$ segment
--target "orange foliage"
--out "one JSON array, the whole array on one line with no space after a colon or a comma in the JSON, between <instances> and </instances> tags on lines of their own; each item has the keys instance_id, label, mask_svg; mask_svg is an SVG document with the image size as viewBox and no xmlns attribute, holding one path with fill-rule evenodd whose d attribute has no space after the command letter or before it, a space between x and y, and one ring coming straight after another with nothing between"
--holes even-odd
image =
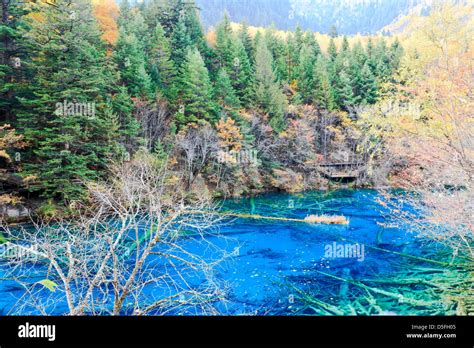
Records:
<instances>
[{"instance_id":1,"label":"orange foliage","mask_svg":"<svg viewBox=\"0 0 474 348\"><path fill-rule=\"evenodd\" d=\"M230 118L225 119L221 119L216 125L218 131L218 135L221 147L229 148L230 151L234 150L235 151L240 151L242 147L241 141L243 137L238 126L235 125L235 121Z\"/></svg>"},{"instance_id":2,"label":"orange foliage","mask_svg":"<svg viewBox=\"0 0 474 348\"><path fill-rule=\"evenodd\" d=\"M26 143L23 140L23 135L17 135L14 129L8 124L3 124L5 125L0 125L0 158L4 158L7 162L11 162L11 159L7 152L8 149L16 148L18 149L26 147Z\"/></svg>"},{"instance_id":3,"label":"orange foliage","mask_svg":"<svg viewBox=\"0 0 474 348\"><path fill-rule=\"evenodd\" d=\"M112 45L114 45L118 38L118 26L116 21L119 15L119 8L114 0L92 0L93 8L93 13L99 23L101 29L103 33L102 38L103 40Z\"/></svg>"}]
</instances>

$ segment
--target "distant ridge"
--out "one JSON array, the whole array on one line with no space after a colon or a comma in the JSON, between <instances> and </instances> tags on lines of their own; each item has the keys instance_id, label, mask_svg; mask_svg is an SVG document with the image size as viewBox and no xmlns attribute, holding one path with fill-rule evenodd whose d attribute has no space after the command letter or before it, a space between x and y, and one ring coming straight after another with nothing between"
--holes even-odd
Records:
<instances>
[{"instance_id":1,"label":"distant ridge","mask_svg":"<svg viewBox=\"0 0 474 348\"><path fill-rule=\"evenodd\" d=\"M328 33L334 24L340 34L352 35L357 33L366 34L374 34L379 32L385 27L403 16L408 14L414 9L428 13L430 8L435 0L195 0L201 11L201 18L206 29L216 25L222 17L223 13L227 10L233 22L240 22L244 21L253 26L266 27L274 24L276 28L284 30L294 30L298 24L305 30L310 30L324 33Z\"/></svg>"}]
</instances>

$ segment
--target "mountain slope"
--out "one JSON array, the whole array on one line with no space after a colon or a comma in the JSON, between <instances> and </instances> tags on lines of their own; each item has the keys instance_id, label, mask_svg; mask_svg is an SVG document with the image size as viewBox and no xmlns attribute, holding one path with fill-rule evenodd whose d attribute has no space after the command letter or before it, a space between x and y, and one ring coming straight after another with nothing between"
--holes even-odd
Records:
<instances>
[{"instance_id":1,"label":"mountain slope","mask_svg":"<svg viewBox=\"0 0 474 348\"><path fill-rule=\"evenodd\" d=\"M227 11L234 22L246 21L249 25L266 27L274 23L278 29L287 30L293 30L298 24L304 29L325 33L329 31L332 25L335 25L339 33L351 35L356 33L369 34L374 34L400 17L407 14L414 8L428 9L434 0L195 0L201 10L201 17L206 28L213 26L222 18L223 13Z\"/></svg>"}]
</instances>

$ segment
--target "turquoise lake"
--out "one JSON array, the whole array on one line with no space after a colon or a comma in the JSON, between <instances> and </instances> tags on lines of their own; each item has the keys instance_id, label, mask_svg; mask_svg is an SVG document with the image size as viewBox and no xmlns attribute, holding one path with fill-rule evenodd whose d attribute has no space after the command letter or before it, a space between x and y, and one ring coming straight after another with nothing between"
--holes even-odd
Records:
<instances>
[{"instance_id":1,"label":"turquoise lake","mask_svg":"<svg viewBox=\"0 0 474 348\"><path fill-rule=\"evenodd\" d=\"M382 208L376 201L378 194L375 190L359 190L317 191L291 195L279 193L266 194L253 198L245 198L225 201L222 205L222 211L301 219L309 215L342 215L349 219L349 225L327 225L237 218L226 221L206 238L206 244L231 252L238 250L237 254L214 271L214 276L225 284L227 289L227 301L215 305L222 314L239 315L303 315L312 313L300 310L300 291L309 292L337 305L344 292L344 286L328 283L328 278L322 272L361 281L365 279L387 276L403 267L407 267L407 260L398 253L423 256L426 250L433 251L433 245L427 246L408 231L394 228L385 229L379 224L386 222ZM12 281L2 280L0 284L0 309L5 315L23 292L22 288ZM204 250L201 238L187 237L181 241L183 247L190 252L212 257L213 249ZM341 245L358 246L359 255L328 256L328 249ZM66 308L58 302L54 314L60 314ZM150 289L156 296L161 289ZM192 279L198 287L200 279ZM183 313L169 313L179 315Z\"/></svg>"}]
</instances>

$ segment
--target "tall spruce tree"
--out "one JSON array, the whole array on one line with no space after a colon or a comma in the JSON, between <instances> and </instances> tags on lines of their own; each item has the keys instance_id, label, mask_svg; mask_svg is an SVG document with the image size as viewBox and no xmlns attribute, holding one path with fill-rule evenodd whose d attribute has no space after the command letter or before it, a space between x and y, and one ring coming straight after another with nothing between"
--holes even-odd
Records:
<instances>
[{"instance_id":1,"label":"tall spruce tree","mask_svg":"<svg viewBox=\"0 0 474 348\"><path fill-rule=\"evenodd\" d=\"M175 27L171 35L171 46L172 58L179 72L182 68L185 63L186 57L188 51L192 45L192 43L186 28L186 22L184 16L179 16Z\"/></svg>"},{"instance_id":2,"label":"tall spruce tree","mask_svg":"<svg viewBox=\"0 0 474 348\"><path fill-rule=\"evenodd\" d=\"M176 115L176 120L179 127L202 120L206 120L213 123L217 120L216 109L212 98L213 92L208 70L198 49L195 48L188 51L184 65L182 69L181 86L182 94L181 98L183 105Z\"/></svg>"},{"instance_id":3,"label":"tall spruce tree","mask_svg":"<svg viewBox=\"0 0 474 348\"><path fill-rule=\"evenodd\" d=\"M333 63L336 59L338 54L337 49L334 38L331 37L328 48L328 54L329 58Z\"/></svg>"},{"instance_id":4,"label":"tall spruce tree","mask_svg":"<svg viewBox=\"0 0 474 348\"><path fill-rule=\"evenodd\" d=\"M367 62L366 62L362 68L361 73L361 104L372 104L376 102L377 98L377 84L374 76L373 75Z\"/></svg>"},{"instance_id":5,"label":"tall spruce tree","mask_svg":"<svg viewBox=\"0 0 474 348\"><path fill-rule=\"evenodd\" d=\"M304 44L306 44L312 50L312 54L315 56L315 60L317 56L322 53L320 46L316 39L315 35L313 32L307 31L304 38Z\"/></svg>"},{"instance_id":6,"label":"tall spruce tree","mask_svg":"<svg viewBox=\"0 0 474 348\"><path fill-rule=\"evenodd\" d=\"M314 72L316 60L316 56L314 54L314 50L310 47L305 44L301 50L299 72L298 90L304 103L311 103L313 99L314 81Z\"/></svg>"},{"instance_id":7,"label":"tall spruce tree","mask_svg":"<svg viewBox=\"0 0 474 348\"><path fill-rule=\"evenodd\" d=\"M151 41L150 50L150 55L148 59L150 74L154 84L159 92L166 97L173 103L177 97L176 78L177 72L174 63L171 58L170 44L168 38L166 38L164 29L159 22L155 29L154 35Z\"/></svg>"},{"instance_id":8,"label":"tall spruce tree","mask_svg":"<svg viewBox=\"0 0 474 348\"><path fill-rule=\"evenodd\" d=\"M230 20L227 12L225 12L222 21L218 25L216 29L216 43L215 48L216 52L219 62L219 67L229 68L233 65L232 44L231 39L233 33L230 24Z\"/></svg>"},{"instance_id":9,"label":"tall spruce tree","mask_svg":"<svg viewBox=\"0 0 474 348\"><path fill-rule=\"evenodd\" d=\"M255 50L253 41L251 36L249 32L248 24L246 22L242 23L241 28L239 32L239 37L245 48L248 57L252 65L254 65L253 64L255 60Z\"/></svg>"},{"instance_id":10,"label":"tall spruce tree","mask_svg":"<svg viewBox=\"0 0 474 348\"><path fill-rule=\"evenodd\" d=\"M215 90L214 94L215 98L221 107L226 108L237 108L240 106L240 102L232 86L231 80L225 68L221 68L218 73L215 86Z\"/></svg>"},{"instance_id":11,"label":"tall spruce tree","mask_svg":"<svg viewBox=\"0 0 474 348\"><path fill-rule=\"evenodd\" d=\"M101 40L101 34L94 22L89 1L79 1L57 0L54 6L41 3L32 3L32 12L40 15L28 17L29 30L23 34L27 41L29 53L26 64L31 67L33 74L26 95L19 99L22 105L22 111L18 113L19 121L19 129L31 146L23 155L24 169L23 175L36 177L34 189L40 191L45 198L58 198L65 202L81 198L84 192L82 183L95 179L102 174L110 158L118 152L116 137L116 118L112 114L104 97L110 92L109 88L115 84L114 75L107 70L105 46ZM48 21L40 20L44 16Z\"/></svg>"},{"instance_id":12,"label":"tall spruce tree","mask_svg":"<svg viewBox=\"0 0 474 348\"><path fill-rule=\"evenodd\" d=\"M0 123L8 123L13 124L16 122L14 110L19 106L17 98L21 93L22 87L27 74L27 68L24 63L26 53L24 49L24 39L21 34L26 24L24 19L28 11L25 6L16 1L0 0L0 9L1 13L0 20Z\"/></svg>"},{"instance_id":13,"label":"tall spruce tree","mask_svg":"<svg viewBox=\"0 0 474 348\"><path fill-rule=\"evenodd\" d=\"M127 86L129 92L132 96L139 97L151 98L153 94L152 80L146 69L146 61L144 48L134 33L128 32L126 27L122 27L119 33L119 37L115 49L113 58L120 71L121 78L125 86Z\"/></svg>"},{"instance_id":14,"label":"tall spruce tree","mask_svg":"<svg viewBox=\"0 0 474 348\"><path fill-rule=\"evenodd\" d=\"M329 110L333 110L335 107L335 101L334 92L330 82L328 67L329 63L321 54L317 59L315 66L314 73L314 94L313 99L315 105L322 109Z\"/></svg>"},{"instance_id":15,"label":"tall spruce tree","mask_svg":"<svg viewBox=\"0 0 474 348\"><path fill-rule=\"evenodd\" d=\"M232 84L233 87L239 99L243 104L244 106L248 106L252 105L254 97L254 72L244 45L240 38L236 35L231 36L231 44L230 44L232 60L232 64L228 67L227 67Z\"/></svg>"},{"instance_id":16,"label":"tall spruce tree","mask_svg":"<svg viewBox=\"0 0 474 348\"><path fill-rule=\"evenodd\" d=\"M280 131L285 127L284 116L286 105L286 97L282 92L279 85L276 81L276 77L272 67L273 63L273 58L271 53L266 44L266 40L260 39L256 49L256 98L258 105L264 109L270 116L270 124L276 131Z\"/></svg>"}]
</instances>

